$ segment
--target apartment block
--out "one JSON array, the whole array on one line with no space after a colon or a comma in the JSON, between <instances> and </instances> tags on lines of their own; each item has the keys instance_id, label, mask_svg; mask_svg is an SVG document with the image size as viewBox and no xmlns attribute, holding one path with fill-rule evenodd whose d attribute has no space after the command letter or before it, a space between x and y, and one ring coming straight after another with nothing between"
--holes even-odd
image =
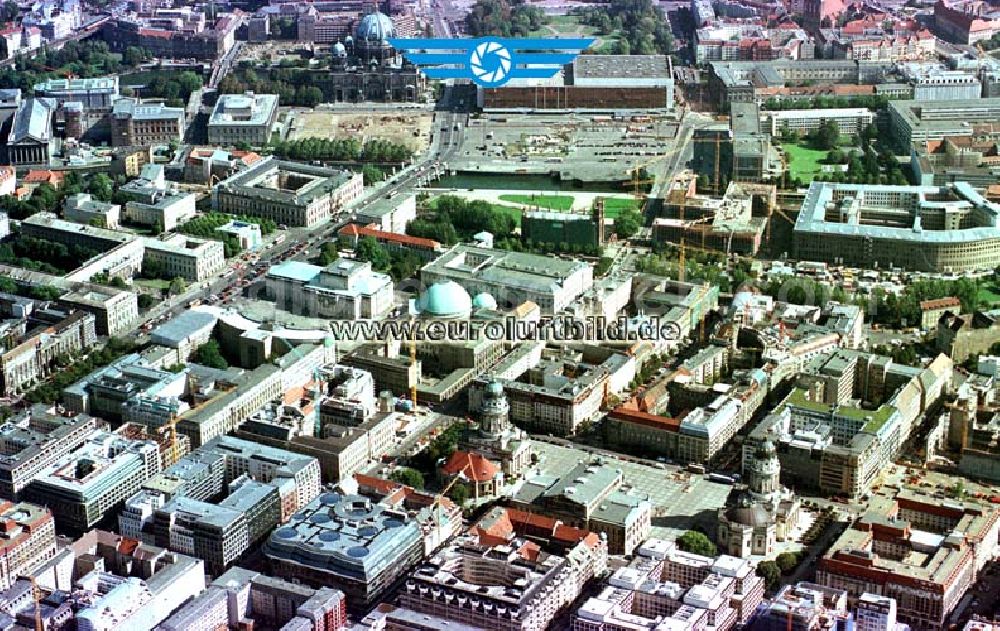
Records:
<instances>
[{"instance_id":1,"label":"apartment block","mask_svg":"<svg viewBox=\"0 0 1000 631\"><path fill-rule=\"evenodd\" d=\"M337 631L346 627L347 621L344 593L327 587L315 589L235 566L213 581L205 591L183 605L158 627L162 631L215 631L235 619L257 626L292 631Z\"/></svg>"},{"instance_id":2,"label":"apartment block","mask_svg":"<svg viewBox=\"0 0 1000 631\"><path fill-rule=\"evenodd\" d=\"M172 142L179 142L183 140L185 128L185 114L183 108L166 107L162 104L141 103L138 99L126 97L119 99L114 103L111 116L111 134L112 146L116 147L142 145L168 145Z\"/></svg>"},{"instance_id":3,"label":"apartment block","mask_svg":"<svg viewBox=\"0 0 1000 631\"><path fill-rule=\"evenodd\" d=\"M36 404L0 427L0 444L3 454L0 458L0 497L11 500L18 500L26 487L47 468L67 454L78 449L103 422L89 415L47 408L42 404Z\"/></svg>"},{"instance_id":4,"label":"apartment block","mask_svg":"<svg viewBox=\"0 0 1000 631\"><path fill-rule=\"evenodd\" d=\"M707 628L725 630L744 626L756 612L763 600L764 584L750 561L728 556L712 558L689 554L677 550L673 542L651 539L642 545L631 563L614 571L599 594L586 600L577 610L572 625L574 631L606 631L656 627L680 631L694 631Z\"/></svg>"},{"instance_id":5,"label":"apartment block","mask_svg":"<svg viewBox=\"0 0 1000 631\"><path fill-rule=\"evenodd\" d=\"M144 254L144 264L156 264L164 277L180 277L192 282L200 282L220 272L225 266L224 247L221 241L197 238L179 234L173 234L159 239L143 238Z\"/></svg>"},{"instance_id":6,"label":"apartment block","mask_svg":"<svg viewBox=\"0 0 1000 631\"><path fill-rule=\"evenodd\" d=\"M86 311L49 308L32 311L23 323L24 329L23 334L17 335L11 330L0 356L0 377L2 381L2 392L7 396L17 396L25 393L40 381L59 370L58 361L68 361L70 357L87 351L97 342L96 317Z\"/></svg>"},{"instance_id":7,"label":"apartment block","mask_svg":"<svg viewBox=\"0 0 1000 631\"><path fill-rule=\"evenodd\" d=\"M57 522L62 529L75 532L86 531L122 506L125 500L139 489L142 483L159 471L160 459L157 445L149 441L131 441L106 431L94 431L80 447L64 455L43 469L23 490L25 500L50 507Z\"/></svg>"},{"instance_id":8,"label":"apartment block","mask_svg":"<svg viewBox=\"0 0 1000 631\"><path fill-rule=\"evenodd\" d=\"M0 589L9 589L19 577L31 575L56 556L55 524L50 509L24 502L15 503L3 501L0 504L0 520L4 525L3 531L0 535Z\"/></svg>"},{"instance_id":9,"label":"apartment block","mask_svg":"<svg viewBox=\"0 0 1000 631\"><path fill-rule=\"evenodd\" d=\"M312 227L325 222L360 196L363 186L363 179L360 173L348 172L267 158L251 165L218 184L213 193L213 206L215 210L237 215L244 214L271 219L280 224L301 227Z\"/></svg>"}]
</instances>

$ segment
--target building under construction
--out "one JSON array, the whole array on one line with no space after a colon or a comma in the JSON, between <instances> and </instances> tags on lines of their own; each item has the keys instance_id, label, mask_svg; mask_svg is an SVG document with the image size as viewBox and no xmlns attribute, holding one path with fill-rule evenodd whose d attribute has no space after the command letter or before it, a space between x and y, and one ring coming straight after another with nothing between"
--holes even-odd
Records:
<instances>
[{"instance_id":1,"label":"building under construction","mask_svg":"<svg viewBox=\"0 0 1000 631\"><path fill-rule=\"evenodd\" d=\"M696 194L694 175L675 180L663 203L662 212L667 216L654 219L652 227L653 242L678 244L684 241L688 247L711 249L719 252L744 254L752 256L758 252L766 233L770 211L775 206L775 187L770 185L752 185L729 182L724 196L719 198Z\"/></svg>"}]
</instances>

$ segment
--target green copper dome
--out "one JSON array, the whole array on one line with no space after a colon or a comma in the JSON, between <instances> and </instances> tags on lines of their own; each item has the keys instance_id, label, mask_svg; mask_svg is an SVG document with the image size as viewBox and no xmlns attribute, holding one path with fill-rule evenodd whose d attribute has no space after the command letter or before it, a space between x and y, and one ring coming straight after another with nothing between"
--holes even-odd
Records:
<instances>
[{"instance_id":1,"label":"green copper dome","mask_svg":"<svg viewBox=\"0 0 1000 631\"><path fill-rule=\"evenodd\" d=\"M497 302L493 296L488 293L483 292L476 295L472 300L472 304L476 309L497 310Z\"/></svg>"},{"instance_id":2,"label":"green copper dome","mask_svg":"<svg viewBox=\"0 0 1000 631\"><path fill-rule=\"evenodd\" d=\"M472 301L467 291L453 280L448 282L437 283L428 288L420 297L418 305L421 314L440 317L457 317L466 315L471 311Z\"/></svg>"}]
</instances>

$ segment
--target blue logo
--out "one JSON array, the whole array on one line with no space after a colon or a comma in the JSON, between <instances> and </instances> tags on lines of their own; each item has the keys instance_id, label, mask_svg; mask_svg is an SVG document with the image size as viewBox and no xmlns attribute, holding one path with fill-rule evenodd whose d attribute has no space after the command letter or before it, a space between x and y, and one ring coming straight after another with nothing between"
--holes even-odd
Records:
<instances>
[{"instance_id":1,"label":"blue logo","mask_svg":"<svg viewBox=\"0 0 1000 631\"><path fill-rule=\"evenodd\" d=\"M419 67L429 79L469 79L482 87L491 88L499 87L514 79L543 79L552 77L565 65L572 62L580 53L593 43L594 39L576 39L542 38L532 39L487 37L479 39L390 39L389 43L395 48L403 52L405 58Z\"/></svg>"}]
</instances>

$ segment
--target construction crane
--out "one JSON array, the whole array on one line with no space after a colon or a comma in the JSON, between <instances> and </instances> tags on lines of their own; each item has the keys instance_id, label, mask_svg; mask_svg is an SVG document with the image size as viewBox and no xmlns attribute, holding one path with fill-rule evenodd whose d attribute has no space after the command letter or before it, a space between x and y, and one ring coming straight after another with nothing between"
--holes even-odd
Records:
<instances>
[{"instance_id":1,"label":"construction crane","mask_svg":"<svg viewBox=\"0 0 1000 631\"><path fill-rule=\"evenodd\" d=\"M416 369L417 355L416 351L415 322L414 325L410 330L410 357L411 363L410 365L413 373L416 374ZM415 411L417 404L417 382L415 376L411 386L410 397L414 409Z\"/></svg>"},{"instance_id":2,"label":"construction crane","mask_svg":"<svg viewBox=\"0 0 1000 631\"><path fill-rule=\"evenodd\" d=\"M41 603L42 598L41 591L34 576L30 577L32 596L34 604L34 625L35 631L44 631L44 627L42 618Z\"/></svg>"},{"instance_id":3,"label":"construction crane","mask_svg":"<svg viewBox=\"0 0 1000 631\"><path fill-rule=\"evenodd\" d=\"M447 494L456 483L460 481L461 477L460 475L456 475L444 488L441 492L436 495L433 502L435 513L435 521L436 533L438 541L440 544L441 532L440 534L441 520L441 502L446 498ZM478 486L477 488L477 497L478 495Z\"/></svg>"},{"instance_id":4,"label":"construction crane","mask_svg":"<svg viewBox=\"0 0 1000 631\"><path fill-rule=\"evenodd\" d=\"M715 145L713 175L712 181L715 194L720 194L720 162L721 154L722 136L717 133L714 138L692 138L690 142L699 143L711 143Z\"/></svg>"}]
</instances>

